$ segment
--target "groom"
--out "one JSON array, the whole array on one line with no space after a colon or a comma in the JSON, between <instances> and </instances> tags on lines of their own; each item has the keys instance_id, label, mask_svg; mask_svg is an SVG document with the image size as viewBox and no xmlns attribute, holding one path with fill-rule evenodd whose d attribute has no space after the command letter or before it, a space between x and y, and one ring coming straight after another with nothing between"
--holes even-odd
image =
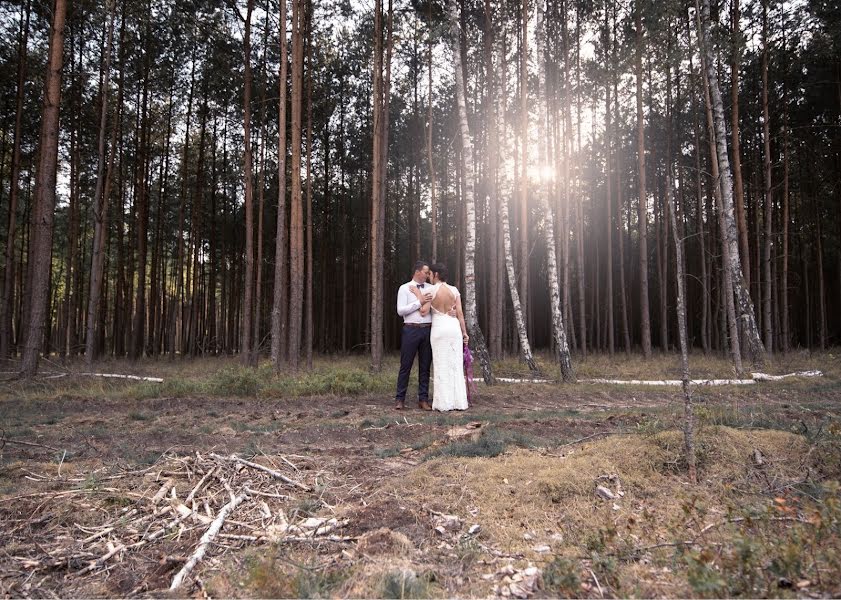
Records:
<instances>
[{"instance_id":1,"label":"groom","mask_svg":"<svg viewBox=\"0 0 841 600\"><path fill-rule=\"evenodd\" d=\"M419 358L419 385L418 392L419 408L426 411L433 410L429 400L429 384L432 355L430 336L432 321L431 311L422 315L420 302L409 288L412 283L417 285L427 301L431 300L432 294L424 289L430 287L427 281L430 270L427 262L418 260L415 264L413 279L399 287L397 299L397 311L404 321L401 338L401 361L394 409L404 409L409 378L416 354Z\"/></svg>"}]
</instances>

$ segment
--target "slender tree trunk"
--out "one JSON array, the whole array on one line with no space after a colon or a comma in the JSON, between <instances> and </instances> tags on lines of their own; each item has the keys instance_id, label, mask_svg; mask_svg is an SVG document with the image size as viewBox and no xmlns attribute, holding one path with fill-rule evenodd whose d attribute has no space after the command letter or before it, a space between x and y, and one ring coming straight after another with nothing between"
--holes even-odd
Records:
<instances>
[{"instance_id":1,"label":"slender tree trunk","mask_svg":"<svg viewBox=\"0 0 841 600\"><path fill-rule=\"evenodd\" d=\"M266 10L263 43L264 52L261 71L261 85L259 117L260 139L260 166L258 174L258 200L257 247L255 301L253 324L252 352L255 364L259 360L262 338L261 332L262 320L263 274L263 235L264 223L266 154L267 140L266 107L266 95L268 84L265 67L269 33L268 18L269 13L267 5Z\"/></svg>"},{"instance_id":2,"label":"slender tree trunk","mask_svg":"<svg viewBox=\"0 0 841 600\"><path fill-rule=\"evenodd\" d=\"M499 243L498 234L500 227L498 208L500 191L498 183L499 159L498 149L500 142L499 132L497 127L495 70L493 65L494 27L493 10L490 0L484 0L484 23L483 40L485 79L485 127L487 134L485 153L486 157L486 170L485 177L488 202L488 224L489 234L487 238L489 259L488 295L489 299L488 332L489 351L492 357L501 358L502 348L503 298L499 292L501 288Z\"/></svg>"},{"instance_id":3,"label":"slender tree trunk","mask_svg":"<svg viewBox=\"0 0 841 600\"><path fill-rule=\"evenodd\" d=\"M764 192L764 240L762 261L763 265L763 292L762 296L764 340L765 348L769 353L773 352L773 332L771 316L772 310L772 266L771 262L773 198L770 128L770 118L768 104L768 47L767 0L763 0L762 33L763 42L762 61L762 100L763 122L763 166L765 187Z\"/></svg>"},{"instance_id":4,"label":"slender tree trunk","mask_svg":"<svg viewBox=\"0 0 841 600\"><path fill-rule=\"evenodd\" d=\"M673 188L673 180L671 156L668 156L666 190L667 201L673 239L675 246L675 260L677 275L676 279L677 295L677 314L679 339L681 358L682 388L684 399L684 421L683 425L685 452L688 469L688 475L691 483L697 483L697 466L696 468L694 410L690 387L690 374L688 358L688 338L686 320L685 270L683 254L683 241L680 236L677 224Z\"/></svg>"},{"instance_id":5,"label":"slender tree trunk","mask_svg":"<svg viewBox=\"0 0 841 600\"><path fill-rule=\"evenodd\" d=\"M202 313L201 306L202 291L201 286L203 265L200 261L200 255L203 249L202 218L205 200L205 161L208 107L208 77L204 76L202 87L202 99L200 107L200 128L197 157L195 190L193 200L191 223L192 267L188 269L187 281L191 279L190 275L192 271L192 292L190 296L189 322L187 336L187 346L189 355L194 358L202 350L200 319Z\"/></svg>"},{"instance_id":6,"label":"slender tree trunk","mask_svg":"<svg viewBox=\"0 0 841 600\"><path fill-rule=\"evenodd\" d=\"M217 133L218 121L215 113L213 119L211 154L210 217L209 246L209 276L207 288L207 338L206 351L216 356L219 349L217 321L217 304L216 299L217 277L217 216L216 212L217 208L217 150L218 138Z\"/></svg>"},{"instance_id":7,"label":"slender tree trunk","mask_svg":"<svg viewBox=\"0 0 841 600\"><path fill-rule=\"evenodd\" d=\"M104 272L105 250L108 198L104 195L105 171L105 145L107 125L108 93L110 83L110 65L116 8L116 0L108 0L108 20L105 53L103 59L104 65L100 82L100 122L98 142L98 154L96 186L93 200L94 230L90 284L88 303L85 360L88 365L92 364L95 358L97 343L96 329L99 318L99 305L101 297ZM113 127L110 149L111 162L113 159L117 128L115 123Z\"/></svg>"},{"instance_id":8,"label":"slender tree trunk","mask_svg":"<svg viewBox=\"0 0 841 600\"><path fill-rule=\"evenodd\" d=\"M744 196L744 188L741 161L740 134L739 85L739 68L742 53L741 49L742 43L740 29L740 13L739 0L731 0L731 43L732 47L731 68L731 135L733 158L733 170L734 198L739 238L741 265L747 288L750 289L751 274L750 267L750 255Z\"/></svg>"},{"instance_id":9,"label":"slender tree trunk","mask_svg":"<svg viewBox=\"0 0 841 600\"><path fill-rule=\"evenodd\" d=\"M529 218L528 197L529 175L529 111L528 88L528 69L529 49L528 40L529 0L521 0L521 16L520 78L520 132L521 150L519 202L520 213L519 224L519 259L520 271L519 292L526 322L530 324L529 267Z\"/></svg>"},{"instance_id":10,"label":"slender tree trunk","mask_svg":"<svg viewBox=\"0 0 841 600\"><path fill-rule=\"evenodd\" d=\"M642 62L643 40L642 22L640 0L635 0L634 16L636 33L635 38L636 100L637 133L638 175L639 203L638 208L639 250L640 314L641 341L643 354L646 359L651 357L651 344L648 273L647 222L648 204L646 184L645 139L645 128L643 106L643 79Z\"/></svg>"},{"instance_id":11,"label":"slender tree trunk","mask_svg":"<svg viewBox=\"0 0 841 600\"><path fill-rule=\"evenodd\" d=\"M784 90L783 143L783 181L782 200L783 204L782 213L782 278L781 282L782 342L782 349L785 354L789 351L791 338L790 329L788 280L789 272L789 232L790 210L789 187L789 134L787 85Z\"/></svg>"},{"instance_id":12,"label":"slender tree trunk","mask_svg":"<svg viewBox=\"0 0 841 600\"><path fill-rule=\"evenodd\" d=\"M290 247L290 277L288 358L290 369L296 373L299 366L304 295L303 242L303 221L301 179L301 119L303 80L303 41L302 37L303 7L303 0L292 0L292 71L291 76L292 86L291 109L291 151L292 155L291 176Z\"/></svg>"},{"instance_id":13,"label":"slender tree trunk","mask_svg":"<svg viewBox=\"0 0 841 600\"><path fill-rule=\"evenodd\" d=\"M312 1L308 0L306 15L306 62L307 84L306 99L307 115L306 152L307 171L306 190L306 294L305 302L306 306L305 329L305 349L307 370L313 370L314 323L313 288L313 229L312 194L313 186L312 163L312 137L313 133L312 118L312 84L313 78L312 55Z\"/></svg>"},{"instance_id":14,"label":"slender tree trunk","mask_svg":"<svg viewBox=\"0 0 841 600\"><path fill-rule=\"evenodd\" d=\"M150 49L144 50L143 67L143 85L141 107L140 134L138 164L136 168L136 205L137 281L135 292L135 310L132 329L132 341L130 351L130 358L136 360L144 356L146 315L146 275L149 215L148 180L146 175L148 160L148 133L149 57ZM147 15L142 38L148 42L150 35L149 17Z\"/></svg>"},{"instance_id":15,"label":"slender tree trunk","mask_svg":"<svg viewBox=\"0 0 841 600\"><path fill-rule=\"evenodd\" d=\"M53 9L53 19L50 32L41 128L33 216L33 238L29 254L31 265L29 269L31 298L20 370L20 374L25 377L33 377L37 372L40 350L48 315L48 307L51 266L51 254L56 193L56 172L59 136L59 116L66 7L66 0L56 0Z\"/></svg>"},{"instance_id":16,"label":"slender tree trunk","mask_svg":"<svg viewBox=\"0 0 841 600\"><path fill-rule=\"evenodd\" d=\"M371 369L377 373L382 369L383 347L383 271L385 220L385 188L386 184L388 129L388 102L390 82L392 4L390 0L387 23L388 39L384 42L382 0L376 0L374 31L374 65L373 134L374 152L372 170L372 200L371 204L370 263L371 291L370 316Z\"/></svg>"},{"instance_id":17,"label":"slender tree trunk","mask_svg":"<svg viewBox=\"0 0 841 600\"><path fill-rule=\"evenodd\" d=\"M584 233L582 197L583 193L582 178L580 172L580 158L582 147L581 137L582 123L582 108L581 95L582 85L581 80L582 70L580 62L581 54L581 33L582 7L580 3L576 3L576 50L575 54L576 70L576 138L575 150L577 154L574 165L577 172L575 189L576 231L576 246L577 278L579 313L579 346L583 356L587 356L587 338L586 299L585 290L586 278L584 256Z\"/></svg>"},{"instance_id":18,"label":"slender tree trunk","mask_svg":"<svg viewBox=\"0 0 841 600\"><path fill-rule=\"evenodd\" d=\"M177 351L181 350L183 355L183 346L180 341L182 337L177 334L179 323L183 323L183 308L182 299L184 278L183 274L184 254L184 238L183 234L185 215L184 217L187 192L189 148L190 132L195 84L195 70L197 41L193 40L193 45L191 63L191 80L188 96L186 122L183 146L181 170L181 181L179 202L177 238L176 277L175 295L171 302L169 333L169 346L170 358L174 358Z\"/></svg>"},{"instance_id":19,"label":"slender tree trunk","mask_svg":"<svg viewBox=\"0 0 841 600\"><path fill-rule=\"evenodd\" d=\"M727 242L727 225L722 198L721 173L715 140L715 123L710 92L709 79L703 78L712 180L712 191L715 198L719 225L722 260L722 265L719 287L722 291L719 306L723 305L726 327L722 326L721 340L727 340L729 335L729 346L736 373L741 374L742 368L741 344L736 316L735 299L733 289L732 271L730 267L730 257L731 247ZM706 67L706 57L702 55L701 60L702 72Z\"/></svg>"},{"instance_id":20,"label":"slender tree trunk","mask_svg":"<svg viewBox=\"0 0 841 600\"><path fill-rule=\"evenodd\" d=\"M606 198L606 236L607 244L606 259L607 263L606 267L607 333L607 343L609 355L613 357L615 352L614 327L613 280L613 229L612 206L613 200L611 162L612 155L611 90L611 84L610 77L605 77L605 152L606 160L605 164ZM605 5L604 24L604 64L607 71L611 71L611 63L609 51L611 44L608 7Z\"/></svg>"},{"instance_id":21,"label":"slender tree trunk","mask_svg":"<svg viewBox=\"0 0 841 600\"><path fill-rule=\"evenodd\" d=\"M13 304L15 281L15 244L16 222L20 189L19 183L20 175L23 104L25 90L31 1L28 0L21 21L18 44L17 86L16 90L14 135L10 181L9 209L6 236L4 268L3 294L0 300L0 360L9 358L12 344L12 337L14 308Z\"/></svg>"},{"instance_id":22,"label":"slender tree trunk","mask_svg":"<svg viewBox=\"0 0 841 600\"><path fill-rule=\"evenodd\" d=\"M271 355L276 373L280 371L286 359L287 347L288 304L287 271L286 267L288 239L286 220L286 118L288 59L286 26L287 14L286 0L280 0L280 50L281 56L279 80L278 153L278 199L274 281L272 319L272 340Z\"/></svg>"},{"instance_id":23,"label":"slender tree trunk","mask_svg":"<svg viewBox=\"0 0 841 600\"><path fill-rule=\"evenodd\" d=\"M430 208L431 230L431 262L437 262L438 238L438 228L436 196L436 182L433 158L433 101L432 48L433 44L432 39L432 9L433 5L430 1L428 5L428 27L429 27L427 52L428 80L428 107L426 144L428 165L430 181Z\"/></svg>"},{"instance_id":24,"label":"slender tree trunk","mask_svg":"<svg viewBox=\"0 0 841 600\"><path fill-rule=\"evenodd\" d=\"M63 358L71 355L75 348L75 304L79 303L74 288L75 274L79 271L77 266L80 223L80 196L79 176L80 164L79 149L80 127L79 116L73 116L70 128L69 152L70 151L69 195L67 229L67 239L64 275L64 290L62 306L63 312L63 323L59 322L60 339L58 345L59 354ZM75 96L72 101L77 107L81 107L81 85L80 78L84 48L84 41L83 37L84 23L79 23L79 34L75 36L72 26L70 32L71 78L74 82ZM76 37L79 41L79 63L74 60Z\"/></svg>"},{"instance_id":25,"label":"slender tree trunk","mask_svg":"<svg viewBox=\"0 0 841 600\"><path fill-rule=\"evenodd\" d=\"M716 148L720 174L720 184L724 219L726 224L726 243L729 249L728 264L726 266L729 270L733 281L740 317L754 363L760 366L765 360L765 349L759 334L752 300L741 272L738 247L736 222L733 208L732 183L730 167L726 144L726 135L722 101L711 42L709 0L703 0L700 9L696 0L696 9L700 14L701 23L699 30L702 50L706 58L705 65L710 92L712 109L714 114Z\"/></svg>"},{"instance_id":26,"label":"slender tree trunk","mask_svg":"<svg viewBox=\"0 0 841 600\"><path fill-rule=\"evenodd\" d=\"M251 95L252 79L251 56L251 22L254 0L248 0L247 5L244 40L244 170L245 192L245 235L244 288L241 339L241 350L243 363L249 366L256 366L256 356L252 350L252 327L254 295L254 221L251 127Z\"/></svg>"},{"instance_id":27,"label":"slender tree trunk","mask_svg":"<svg viewBox=\"0 0 841 600\"><path fill-rule=\"evenodd\" d=\"M574 382L576 378L574 371L562 313L554 228L554 215L549 198L549 182L545 181L541 195L544 215L544 236L547 249L547 259L553 338L562 378L566 382ZM536 31L539 84L538 100L540 107L539 136L547 142L540 145L540 157L541 171L548 162L548 153L549 130L548 125L548 96L546 92L545 46L546 32L543 10L539 5L537 11L538 22Z\"/></svg>"},{"instance_id":28,"label":"slender tree trunk","mask_svg":"<svg viewBox=\"0 0 841 600\"><path fill-rule=\"evenodd\" d=\"M817 200L813 195L811 199L815 216L817 235L816 251L817 259L816 267L818 278L818 292L819 324L819 347L821 351L825 351L827 346L827 340L828 334L827 321L825 279L823 255L824 255L823 240L822 214L817 205Z\"/></svg>"}]
</instances>

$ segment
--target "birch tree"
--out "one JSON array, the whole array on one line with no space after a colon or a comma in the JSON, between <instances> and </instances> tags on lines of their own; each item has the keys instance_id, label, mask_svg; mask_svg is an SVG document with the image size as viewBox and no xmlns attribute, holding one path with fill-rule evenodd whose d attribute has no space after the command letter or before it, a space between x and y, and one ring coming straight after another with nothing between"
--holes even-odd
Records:
<instances>
[{"instance_id":1,"label":"birch tree","mask_svg":"<svg viewBox=\"0 0 841 600\"><path fill-rule=\"evenodd\" d=\"M739 257L738 238L733 202L733 186L727 148L727 140L723 106L710 31L710 7L709 0L696 0L695 5L699 15L699 39L702 52L706 60L704 64L708 81L714 118L716 149L720 174L720 180L723 214L726 226L726 241L729 253L725 267L729 270L733 282L738 312L754 363L759 365L765 362L765 349L758 331L753 303L743 276Z\"/></svg>"},{"instance_id":2,"label":"birch tree","mask_svg":"<svg viewBox=\"0 0 841 600\"><path fill-rule=\"evenodd\" d=\"M454 65L454 72L461 139L464 156L464 197L466 221L465 225L466 229L464 258L465 264L465 312L466 322L473 348L477 355L481 366L485 383L491 385L495 382L488 352L483 333L479 325L475 273L476 233L475 188L473 146L467 116L464 84L465 78L459 45L461 30L455 0L448 0L448 13L450 24L451 43Z\"/></svg>"},{"instance_id":3,"label":"birch tree","mask_svg":"<svg viewBox=\"0 0 841 600\"><path fill-rule=\"evenodd\" d=\"M542 189L540 195L545 220L544 229L544 236L547 249L547 261L552 325L553 337L562 377L565 382L575 382L575 376L561 308L559 279L554 228L554 215L549 199L549 189ZM545 53L545 21L542 5L537 5L537 53L538 59L539 97L541 116L539 125L540 137L547 141L539 146L540 165L539 169L541 173L548 171L548 98L546 91L546 71L544 67Z\"/></svg>"}]
</instances>

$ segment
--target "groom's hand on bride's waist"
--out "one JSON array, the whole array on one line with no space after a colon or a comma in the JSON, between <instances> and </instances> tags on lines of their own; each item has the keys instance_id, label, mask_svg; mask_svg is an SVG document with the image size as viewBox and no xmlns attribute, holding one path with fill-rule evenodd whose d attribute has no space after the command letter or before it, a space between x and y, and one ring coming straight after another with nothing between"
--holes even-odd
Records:
<instances>
[{"instance_id":1,"label":"groom's hand on bride's waist","mask_svg":"<svg viewBox=\"0 0 841 600\"><path fill-rule=\"evenodd\" d=\"M447 312L448 316L455 317L457 317L457 311L455 306L454 306Z\"/></svg>"}]
</instances>

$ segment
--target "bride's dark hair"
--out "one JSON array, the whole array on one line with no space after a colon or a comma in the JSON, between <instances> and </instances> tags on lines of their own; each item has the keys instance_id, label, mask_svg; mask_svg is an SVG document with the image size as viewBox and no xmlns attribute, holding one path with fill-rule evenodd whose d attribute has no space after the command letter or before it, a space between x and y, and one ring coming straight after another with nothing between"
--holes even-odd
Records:
<instances>
[{"instance_id":1,"label":"bride's dark hair","mask_svg":"<svg viewBox=\"0 0 841 600\"><path fill-rule=\"evenodd\" d=\"M443 282L446 282L448 274L447 267L442 263L434 263L430 268L431 272L437 275L438 279Z\"/></svg>"}]
</instances>

